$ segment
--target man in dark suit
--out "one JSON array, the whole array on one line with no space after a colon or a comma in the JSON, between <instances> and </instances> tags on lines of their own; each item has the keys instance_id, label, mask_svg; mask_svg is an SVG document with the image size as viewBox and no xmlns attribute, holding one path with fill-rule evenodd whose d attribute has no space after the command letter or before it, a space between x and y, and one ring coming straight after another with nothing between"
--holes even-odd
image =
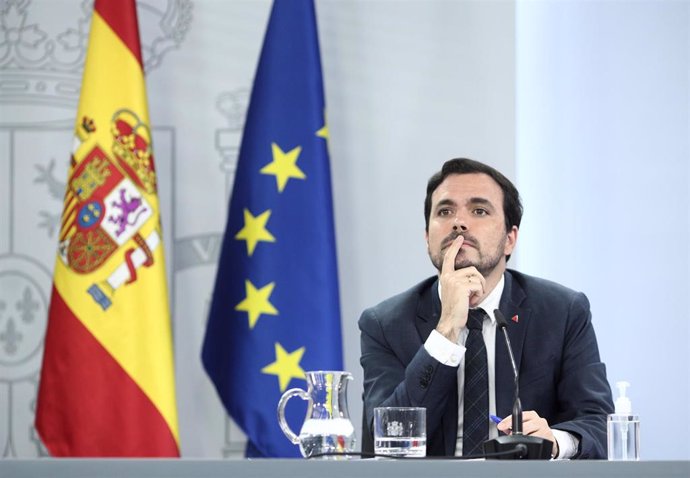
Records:
<instances>
[{"instance_id":1,"label":"man in dark suit","mask_svg":"<svg viewBox=\"0 0 690 478\"><path fill-rule=\"evenodd\" d=\"M467 449L473 431L463 430L465 399L465 341L468 335L468 315L479 313L479 329L483 338L488 374L485 396L489 413L505 418L497 425L486 418L484 438L492 438L511 431L514 378L505 342L499 338L493 311L498 307L508 320L508 330L520 375L520 390L523 409L523 433L553 441L553 458L606 458L606 416L614 410L604 365L600 359L588 301L585 295L548 281L528 276L506 268L506 264L516 244L522 212L518 191L504 175L487 165L467 159L455 159L444 163L442 170L429 180L425 202L426 238L429 255L439 274L363 312L359 322L361 334L361 363L364 373L365 451L371 451L371 434L374 408L381 406L418 406L427 408L427 455L473 455L481 453L481 445Z\"/></svg>"}]
</instances>

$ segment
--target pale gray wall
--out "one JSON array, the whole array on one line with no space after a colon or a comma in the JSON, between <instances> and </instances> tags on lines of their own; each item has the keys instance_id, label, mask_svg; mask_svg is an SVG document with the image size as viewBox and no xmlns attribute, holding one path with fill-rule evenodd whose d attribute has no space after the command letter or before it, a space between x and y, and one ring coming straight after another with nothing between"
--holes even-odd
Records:
<instances>
[{"instance_id":1,"label":"pale gray wall","mask_svg":"<svg viewBox=\"0 0 690 478\"><path fill-rule=\"evenodd\" d=\"M361 382L357 320L361 310L433 273L424 249L422 206L426 179L448 158L465 155L491 163L516 180L525 198L526 214L514 265L585 291L592 300L603 355L619 376L633 381L634 404L643 414L643 458L690 458L681 428L664 421L663 411L681 413L690 400L687 315L678 305L690 290L688 279L688 31L688 2L569 2L316 0L329 121L346 366L356 377L350 392L350 412L359 425ZM178 397L183 456L191 457L240 456L242 434L228 422L200 363L199 356L244 113L270 6L269 1L147 0L139 4L150 108L158 170L175 333ZM86 17L80 0L31 0L4 16L0 29L8 30L20 20L46 34L40 44L15 50L18 60L0 56L0 80L20 81L0 84L0 299L0 334L7 332L13 305L28 286L41 304L31 324L13 320L22 336L11 341L0 336L0 456L34 456L40 452L31 428L46 303L54 257L55 236L42 224L60 212L78 90L54 89L56 81L79 86L81 67L78 56L59 48L58 35L79 27L78 19ZM573 223L552 221L557 204L569 204L577 237L588 233L599 202L580 202L579 198L599 195L612 184L621 208L638 203L644 188L663 201L647 203L646 216L660 213L649 237L667 244L666 231L671 227L672 243L662 249L681 251L643 269L642 277L654 276L656 290L679 332L653 336L655 344L668 336L676 348L661 358L675 363L676 384L660 383L653 373L637 373L648 366L644 349L649 332L635 311L635 327L624 336L634 344L632 353L615 346L616 333L604 326L612 308L633 295L627 287L636 270L625 269L623 260L640 254L636 242L619 239L620 232L636 232L634 212L597 219L597 239L573 242ZM642 182L646 175L629 179L649 150L625 145L648 143L667 152L670 182L655 174L654 188ZM589 172L605 168L621 172L626 181L588 183ZM614 249L620 274L607 281L605 253ZM659 110L656 120L633 124L631 118ZM55 165L47 183L35 181L52 160ZM655 409L661 385L672 398ZM599 123L579 121L578 106ZM608 148L625 151L625 155L593 154ZM566 81L575 94L565 97L559 87ZM48 56L44 47L52 41L57 53ZM580 181L570 183L570 171L578 171ZM589 156L586 169L578 161L585 152ZM620 286L607 293L610 282Z\"/></svg>"},{"instance_id":2,"label":"pale gray wall","mask_svg":"<svg viewBox=\"0 0 690 478\"><path fill-rule=\"evenodd\" d=\"M602 357L607 364L609 382L627 380L634 411L641 416L641 455L646 459L690 457L690 446L682 427L674 426L670 417L690 404L690 332L687 300L690 289L690 223L689 219L690 122L690 2L527 2L517 7L517 152L518 182L524 197L526 212L520 240L519 266L525 271L551 278L586 293L590 299Z\"/></svg>"}]
</instances>

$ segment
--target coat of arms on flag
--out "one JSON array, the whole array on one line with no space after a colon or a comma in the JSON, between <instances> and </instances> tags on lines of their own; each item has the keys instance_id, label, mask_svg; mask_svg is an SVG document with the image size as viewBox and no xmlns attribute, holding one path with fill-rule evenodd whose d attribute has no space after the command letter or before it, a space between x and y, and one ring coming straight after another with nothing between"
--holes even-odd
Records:
<instances>
[{"instance_id":1,"label":"coat of arms on flag","mask_svg":"<svg viewBox=\"0 0 690 478\"><path fill-rule=\"evenodd\" d=\"M74 272L84 274L96 271L132 238L137 247L126 247L122 252L120 260L104 281L89 287L88 291L104 310L111 305L112 293L120 287L136 281L138 268L151 266L154 260L152 252L160 245L161 236L156 224L152 224L152 230L144 237L144 226L154 215L154 211L144 195L155 193L156 187L149 127L131 110L116 111L109 126L112 137L112 142L109 155L99 144L91 144L90 135L98 127L93 120L85 117L78 127L73 150L71 171L67 187L63 220L60 237L59 258ZM78 162L74 155L83 156Z\"/></svg>"}]
</instances>

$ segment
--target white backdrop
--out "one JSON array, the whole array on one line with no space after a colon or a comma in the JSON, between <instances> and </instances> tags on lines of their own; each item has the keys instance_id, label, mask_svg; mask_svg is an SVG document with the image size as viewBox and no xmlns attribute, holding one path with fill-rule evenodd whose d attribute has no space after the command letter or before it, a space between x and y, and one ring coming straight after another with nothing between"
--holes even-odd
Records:
<instances>
[{"instance_id":1,"label":"white backdrop","mask_svg":"<svg viewBox=\"0 0 690 478\"><path fill-rule=\"evenodd\" d=\"M690 316L686 302L690 288L690 180L690 2L529 2L517 8L517 177L526 210L521 239L519 264L524 271L552 278L589 294L602 357L607 364L609 381L628 380L634 411L641 415L642 458L690 457L690 444L668 417L690 405Z\"/></svg>"},{"instance_id":2,"label":"white backdrop","mask_svg":"<svg viewBox=\"0 0 690 478\"><path fill-rule=\"evenodd\" d=\"M690 458L690 447L680 425L690 400L689 316L682 302L690 291L690 171L690 5L687 1L579 2L316 0L328 111L346 367L356 375L349 397L352 419L358 426L361 414L358 321L360 311L433 273L424 247L422 206L426 180L448 158L466 155L492 164L517 181L527 209L512 266L584 291L591 299L602 355L609 366L609 380L629 379L634 408L642 415L642 456L646 459ZM270 7L269 1L151 0L138 2L161 199L174 325L182 452L185 457L241 456L242 434L228 421L200 364L200 350L244 114ZM55 246L54 220L60 213L90 9L89 0L0 0L0 425L0 457L28 457L43 454L31 426Z\"/></svg>"}]
</instances>

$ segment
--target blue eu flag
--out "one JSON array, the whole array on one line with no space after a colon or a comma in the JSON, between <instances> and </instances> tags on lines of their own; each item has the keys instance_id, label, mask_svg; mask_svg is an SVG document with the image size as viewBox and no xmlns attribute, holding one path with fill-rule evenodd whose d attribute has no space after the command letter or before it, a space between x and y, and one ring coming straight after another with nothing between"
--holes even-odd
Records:
<instances>
[{"instance_id":1,"label":"blue eu flag","mask_svg":"<svg viewBox=\"0 0 690 478\"><path fill-rule=\"evenodd\" d=\"M228 218L202 354L203 363L226 409L248 437L247 456L296 457L301 453L281 432L276 417L277 402L284 391L292 387L305 388L304 372L312 370L343 370L342 350L333 213L321 67L313 0L277 0L273 5L253 88L231 198ZM287 407L287 419L297 434L303 421L305 406L296 406L293 399Z\"/></svg>"}]
</instances>

